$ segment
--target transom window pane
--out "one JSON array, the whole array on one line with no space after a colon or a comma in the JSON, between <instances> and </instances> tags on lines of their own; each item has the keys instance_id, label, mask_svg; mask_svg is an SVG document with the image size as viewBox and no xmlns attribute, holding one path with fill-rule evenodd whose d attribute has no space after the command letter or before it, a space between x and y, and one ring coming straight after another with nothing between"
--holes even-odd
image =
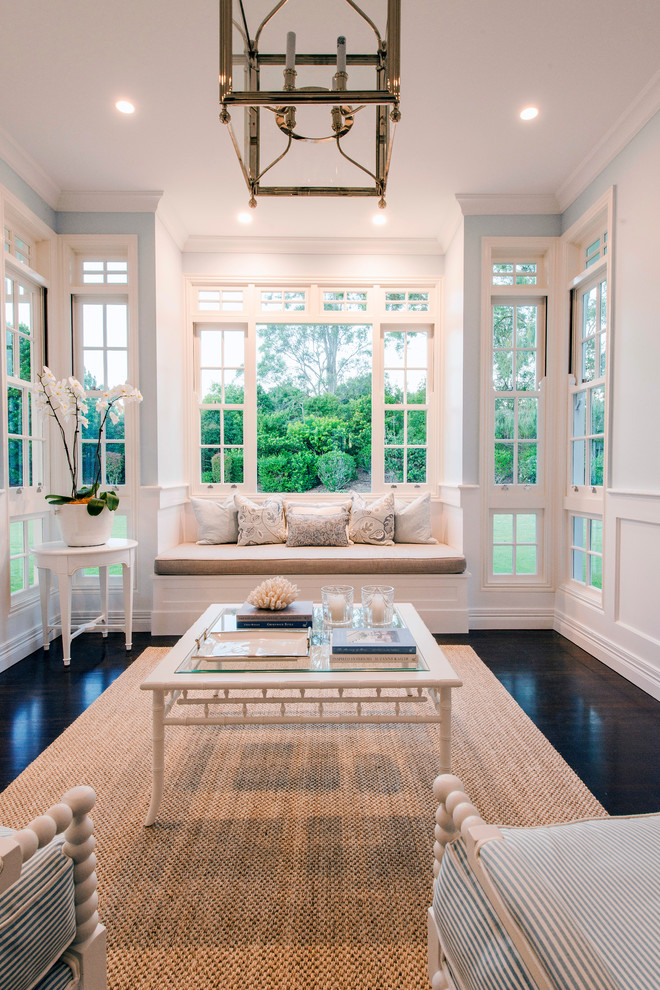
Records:
<instances>
[{"instance_id":1,"label":"transom window pane","mask_svg":"<svg viewBox=\"0 0 660 990\"><path fill-rule=\"evenodd\" d=\"M367 293L363 290L359 290L343 291L323 291L323 311L346 312L365 312L367 309Z\"/></svg>"},{"instance_id":2,"label":"transom window pane","mask_svg":"<svg viewBox=\"0 0 660 990\"><path fill-rule=\"evenodd\" d=\"M244 310L244 294L242 289L199 289L197 293L197 309L201 312L237 312Z\"/></svg>"},{"instance_id":3,"label":"transom window pane","mask_svg":"<svg viewBox=\"0 0 660 990\"><path fill-rule=\"evenodd\" d=\"M82 284L128 284L128 260L90 259L84 260L82 262Z\"/></svg>"},{"instance_id":4,"label":"transom window pane","mask_svg":"<svg viewBox=\"0 0 660 990\"><path fill-rule=\"evenodd\" d=\"M494 263L492 266L492 285L499 286L528 285L536 285L538 274L536 262L525 262L517 261L515 262L506 262Z\"/></svg>"},{"instance_id":5,"label":"transom window pane","mask_svg":"<svg viewBox=\"0 0 660 990\"><path fill-rule=\"evenodd\" d=\"M430 295L428 291L410 291L399 290L395 291L386 291L385 296L385 308L386 312L428 312L430 307Z\"/></svg>"},{"instance_id":6,"label":"transom window pane","mask_svg":"<svg viewBox=\"0 0 660 990\"><path fill-rule=\"evenodd\" d=\"M306 292L303 290L261 290L260 296L261 300L261 310L265 312L269 311L292 312L306 310Z\"/></svg>"}]
</instances>

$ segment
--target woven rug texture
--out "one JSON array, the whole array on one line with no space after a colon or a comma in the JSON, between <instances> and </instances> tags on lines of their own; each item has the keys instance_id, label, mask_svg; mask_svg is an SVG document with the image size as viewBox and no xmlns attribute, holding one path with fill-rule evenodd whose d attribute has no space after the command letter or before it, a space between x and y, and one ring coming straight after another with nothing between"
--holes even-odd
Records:
<instances>
[{"instance_id":1,"label":"woven rug texture","mask_svg":"<svg viewBox=\"0 0 660 990\"><path fill-rule=\"evenodd\" d=\"M165 792L157 823L143 827L151 790L151 694L138 686L167 651L150 647L73 724L0 795L0 823L21 828L77 782L95 788L100 915L108 934L108 983L110 990L389 990L426 990L426 911L431 902L434 807L431 785L439 770L437 728L431 725L167 727ZM603 808L468 646L443 647L464 686L453 692L453 766L484 819L512 825L540 824L606 814Z\"/></svg>"}]
</instances>

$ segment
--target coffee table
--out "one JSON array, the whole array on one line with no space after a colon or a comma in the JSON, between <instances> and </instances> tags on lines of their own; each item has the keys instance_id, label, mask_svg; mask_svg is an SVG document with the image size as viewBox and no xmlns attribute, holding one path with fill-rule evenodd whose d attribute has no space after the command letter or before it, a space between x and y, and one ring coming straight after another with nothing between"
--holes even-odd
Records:
<instances>
[{"instance_id":1,"label":"coffee table","mask_svg":"<svg viewBox=\"0 0 660 990\"><path fill-rule=\"evenodd\" d=\"M333 661L330 650L330 630L323 625L321 608L316 606L310 656L296 660L209 660L207 647L213 638L212 630L235 630L235 614L240 605L211 604L144 681L140 689L152 692L152 797L144 825L155 822L163 796L165 727L171 725L426 723L439 724L439 763L434 773L451 771L451 690L463 684L411 603L397 604L394 625L407 625L417 644L417 658L395 657L392 661L349 664ZM355 610L353 626L362 626L360 608Z\"/></svg>"}]
</instances>

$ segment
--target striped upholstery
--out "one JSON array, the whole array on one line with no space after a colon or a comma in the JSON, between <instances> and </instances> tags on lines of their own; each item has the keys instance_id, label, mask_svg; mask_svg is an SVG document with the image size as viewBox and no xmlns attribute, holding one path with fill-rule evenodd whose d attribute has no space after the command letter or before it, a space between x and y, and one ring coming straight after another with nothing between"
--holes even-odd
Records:
<instances>
[{"instance_id":1,"label":"striped upholstery","mask_svg":"<svg viewBox=\"0 0 660 990\"><path fill-rule=\"evenodd\" d=\"M34 988L34 990L71 990L78 985L73 973L69 966L64 962L60 961L53 966L46 975Z\"/></svg>"},{"instance_id":2,"label":"striped upholstery","mask_svg":"<svg viewBox=\"0 0 660 990\"><path fill-rule=\"evenodd\" d=\"M0 896L0 989L5 990L27 990L34 987L71 942L75 934L75 918L73 868L72 861L62 852L63 836L57 836L24 864L20 879ZM0 835L11 836L11 830L0 828Z\"/></svg>"},{"instance_id":3,"label":"striped upholstery","mask_svg":"<svg viewBox=\"0 0 660 990\"><path fill-rule=\"evenodd\" d=\"M524 829L501 829L505 841L486 842L481 849L481 861L501 897L538 956L552 986L574 990L659 990L660 982L660 816L625 817ZM456 984L469 990L500 990L534 986L524 975L524 966L471 873L462 839L446 849L435 891L434 912Z\"/></svg>"},{"instance_id":4,"label":"striped upholstery","mask_svg":"<svg viewBox=\"0 0 660 990\"><path fill-rule=\"evenodd\" d=\"M464 842L460 838L446 848L439 877L435 884L433 908L436 922L440 931L448 965L457 986L470 990L534 990L535 985L528 976L519 956L489 903L470 867Z\"/></svg>"}]
</instances>

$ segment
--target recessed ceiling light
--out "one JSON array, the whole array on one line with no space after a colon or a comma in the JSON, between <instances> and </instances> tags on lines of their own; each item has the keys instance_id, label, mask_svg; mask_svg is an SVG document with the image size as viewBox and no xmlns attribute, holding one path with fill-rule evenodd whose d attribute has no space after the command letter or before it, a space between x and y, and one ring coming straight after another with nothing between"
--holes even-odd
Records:
<instances>
[{"instance_id":1,"label":"recessed ceiling light","mask_svg":"<svg viewBox=\"0 0 660 990\"><path fill-rule=\"evenodd\" d=\"M135 112L135 106L130 101L124 100L119 100L114 104L117 110L124 114L131 114Z\"/></svg>"},{"instance_id":2,"label":"recessed ceiling light","mask_svg":"<svg viewBox=\"0 0 660 990\"><path fill-rule=\"evenodd\" d=\"M385 215L381 213L372 216L372 221L374 225L386 225L387 219Z\"/></svg>"},{"instance_id":3,"label":"recessed ceiling light","mask_svg":"<svg viewBox=\"0 0 660 990\"><path fill-rule=\"evenodd\" d=\"M539 112L538 108L531 106L524 109L520 112L520 118L523 120L530 120L535 118L538 116Z\"/></svg>"},{"instance_id":4,"label":"recessed ceiling light","mask_svg":"<svg viewBox=\"0 0 660 990\"><path fill-rule=\"evenodd\" d=\"M248 224L252 222L252 213L243 212L239 213L237 218L239 222L244 224Z\"/></svg>"}]
</instances>

